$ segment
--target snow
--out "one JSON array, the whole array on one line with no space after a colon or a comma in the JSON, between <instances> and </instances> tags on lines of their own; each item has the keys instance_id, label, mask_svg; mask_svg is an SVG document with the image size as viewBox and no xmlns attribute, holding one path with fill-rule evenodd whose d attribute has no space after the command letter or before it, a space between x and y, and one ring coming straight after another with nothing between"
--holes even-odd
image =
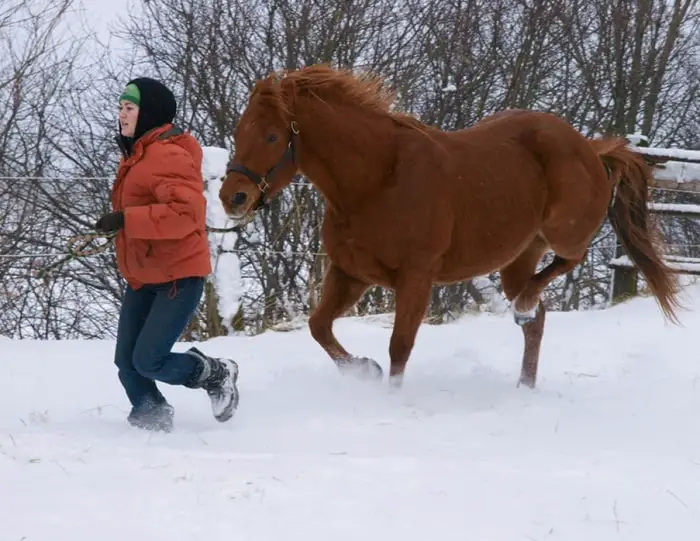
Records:
<instances>
[{"instance_id":1,"label":"snow","mask_svg":"<svg viewBox=\"0 0 700 541\"><path fill-rule=\"evenodd\" d=\"M655 156L659 156L671 159L682 160L690 160L700 162L700 150L692 150L656 147L637 147L630 144L630 148L646 155Z\"/></svg>"},{"instance_id":2,"label":"snow","mask_svg":"<svg viewBox=\"0 0 700 541\"><path fill-rule=\"evenodd\" d=\"M236 232L209 232L208 236L211 248L213 267L212 279L218 298L217 307L223 322L231 335L235 332L231 322L239 310L243 287L240 266L240 259L234 250L237 237ZM229 156L228 151L223 148L203 146L203 155L202 171L206 186L205 195L208 201L207 212L207 226L222 228L228 228L234 225L225 212L219 200L218 193L221 183L221 179L225 174Z\"/></svg>"},{"instance_id":3,"label":"snow","mask_svg":"<svg viewBox=\"0 0 700 541\"><path fill-rule=\"evenodd\" d=\"M700 217L700 204L662 203L650 202L648 206L650 210L652 210L657 213L672 214L685 214L692 215L688 217L695 217L693 215Z\"/></svg>"},{"instance_id":4,"label":"snow","mask_svg":"<svg viewBox=\"0 0 700 541\"><path fill-rule=\"evenodd\" d=\"M465 541L695 539L700 531L700 398L697 330L700 326L700 285L690 285L680 328L665 324L652 298L641 298L604 310L548 314L537 391L516 387L523 338L511 315L468 315L451 324L421 327L402 390L390 393L387 386L342 378L305 328L297 331L216 338L199 346L209 354L234 356L241 368L239 412L229 424L219 424L212 417L205 391L160 386L176 409L176 431L169 435L144 433L125 424L128 407L112 363L113 341L4 341L0 356L0 459L2 539L40 541L60 539L114 541L130 539L284 541L415 540ZM335 325L340 341L356 353L375 357L386 368L390 329L374 320L345 318Z\"/></svg>"},{"instance_id":5,"label":"snow","mask_svg":"<svg viewBox=\"0 0 700 541\"><path fill-rule=\"evenodd\" d=\"M657 180L673 181L679 183L692 182L696 182L700 180L700 163L691 163L670 161L660 165L659 168L655 168L654 177Z\"/></svg>"},{"instance_id":6,"label":"snow","mask_svg":"<svg viewBox=\"0 0 700 541\"><path fill-rule=\"evenodd\" d=\"M634 146L638 146L642 143L648 144L648 138L642 133L637 131L633 134L630 134L626 137L630 144Z\"/></svg>"},{"instance_id":7,"label":"snow","mask_svg":"<svg viewBox=\"0 0 700 541\"><path fill-rule=\"evenodd\" d=\"M489 302L485 306L481 307L482 311L487 311L494 314L500 314L505 313L508 309L508 303L505 298L495 286L491 280L486 276L478 276L472 279L473 284Z\"/></svg>"},{"instance_id":8,"label":"snow","mask_svg":"<svg viewBox=\"0 0 700 541\"><path fill-rule=\"evenodd\" d=\"M628 138L631 142L628 148L646 155L667 158L669 161L659 164L654 173L654 177L656 181L670 181L678 183L697 183L700 179L700 151L670 148L648 147L635 146L640 141L636 135Z\"/></svg>"}]
</instances>

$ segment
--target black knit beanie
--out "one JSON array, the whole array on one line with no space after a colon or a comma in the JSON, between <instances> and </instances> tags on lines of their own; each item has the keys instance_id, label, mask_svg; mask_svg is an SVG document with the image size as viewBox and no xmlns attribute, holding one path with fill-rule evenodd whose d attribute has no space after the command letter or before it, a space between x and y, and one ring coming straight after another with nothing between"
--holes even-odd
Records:
<instances>
[{"instance_id":1,"label":"black knit beanie","mask_svg":"<svg viewBox=\"0 0 700 541\"><path fill-rule=\"evenodd\" d=\"M177 109L176 102L172 91L159 81L146 77L130 80L121 99L128 99L138 105L139 113L134 135L131 139L121 136L128 148L145 133L154 128L173 122ZM130 85L136 85L138 93L129 92Z\"/></svg>"}]
</instances>

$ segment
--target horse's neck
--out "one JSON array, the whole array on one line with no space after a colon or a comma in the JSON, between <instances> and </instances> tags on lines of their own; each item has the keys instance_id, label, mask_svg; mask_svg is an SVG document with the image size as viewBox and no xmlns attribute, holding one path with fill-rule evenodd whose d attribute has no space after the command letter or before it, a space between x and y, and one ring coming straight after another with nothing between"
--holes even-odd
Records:
<instances>
[{"instance_id":1,"label":"horse's neck","mask_svg":"<svg viewBox=\"0 0 700 541\"><path fill-rule=\"evenodd\" d=\"M331 208L341 213L346 212L381 189L386 182L394 157L394 135L391 121L377 118L364 111L356 111L349 107L339 107L316 102L306 108L299 108L297 115L299 123L301 144L300 163L302 171L324 196Z\"/></svg>"}]
</instances>

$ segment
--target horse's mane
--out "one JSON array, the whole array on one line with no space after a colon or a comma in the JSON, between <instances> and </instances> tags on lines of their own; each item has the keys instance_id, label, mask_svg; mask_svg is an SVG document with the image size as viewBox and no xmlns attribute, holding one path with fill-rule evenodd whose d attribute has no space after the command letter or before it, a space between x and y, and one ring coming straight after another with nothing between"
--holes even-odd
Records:
<instances>
[{"instance_id":1,"label":"horse's mane","mask_svg":"<svg viewBox=\"0 0 700 541\"><path fill-rule=\"evenodd\" d=\"M269 100L278 108L288 114L293 110L293 103L296 96L308 94L328 103L342 103L352 105L390 118L400 125L425 131L431 129L411 115L391 110L396 94L379 75L369 72L354 73L348 69L333 69L325 64L308 66L291 72L277 71L257 83L254 91Z\"/></svg>"}]
</instances>

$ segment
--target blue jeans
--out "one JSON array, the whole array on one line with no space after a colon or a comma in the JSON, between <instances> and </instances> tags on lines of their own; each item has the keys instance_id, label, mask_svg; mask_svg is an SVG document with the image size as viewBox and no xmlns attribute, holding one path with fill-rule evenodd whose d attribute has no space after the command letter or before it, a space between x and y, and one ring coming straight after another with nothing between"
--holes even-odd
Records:
<instances>
[{"instance_id":1,"label":"blue jeans","mask_svg":"<svg viewBox=\"0 0 700 541\"><path fill-rule=\"evenodd\" d=\"M146 285L137 290L127 286L120 312L115 352L115 363L118 368L119 378L134 409L148 408L167 402L156 385L156 381L174 385L191 385L201 374L201 363L193 356L186 353L170 352L196 310L204 289L204 278L193 277L160 284Z\"/></svg>"}]
</instances>

